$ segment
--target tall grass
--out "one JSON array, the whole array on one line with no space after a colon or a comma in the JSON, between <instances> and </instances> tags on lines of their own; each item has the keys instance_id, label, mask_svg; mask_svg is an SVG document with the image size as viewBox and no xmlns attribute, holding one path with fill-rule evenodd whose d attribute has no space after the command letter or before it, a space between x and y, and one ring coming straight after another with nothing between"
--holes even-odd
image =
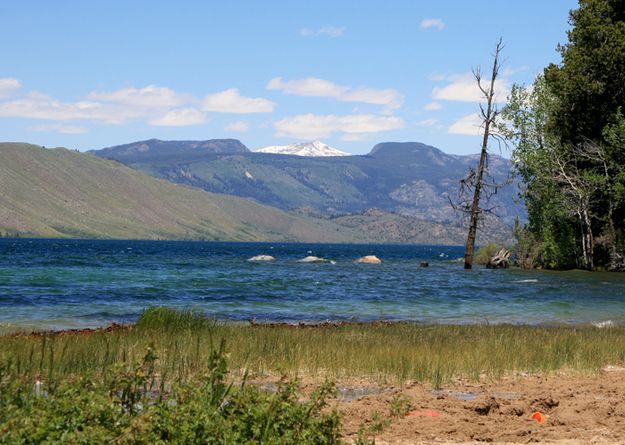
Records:
<instances>
[{"instance_id":1,"label":"tall grass","mask_svg":"<svg viewBox=\"0 0 625 445\"><path fill-rule=\"evenodd\" d=\"M145 311L136 325L109 331L96 331L85 334L44 334L0 337L0 364L7 372L20 378L49 380L75 375L102 375L114 363L124 362L129 369L140 363L148 345L158 350L159 359L155 364L157 373L184 382L202 372L211 353L221 340L225 340L231 368L236 371L246 369L253 374L273 373L306 375L335 378L366 377L382 382L411 380L428 381L437 386L459 377L472 379L493 378L516 372L550 372L562 370L592 374L608 364L625 365L625 327L613 327L601 329L589 326L576 328L497 325L421 325L409 323L380 323L308 326L224 324L209 320L194 312L154 308Z\"/></svg>"}]
</instances>

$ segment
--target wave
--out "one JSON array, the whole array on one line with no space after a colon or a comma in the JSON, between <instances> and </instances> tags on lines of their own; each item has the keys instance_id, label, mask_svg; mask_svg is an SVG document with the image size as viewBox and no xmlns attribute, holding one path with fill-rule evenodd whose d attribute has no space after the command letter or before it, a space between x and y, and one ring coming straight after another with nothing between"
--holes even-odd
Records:
<instances>
[{"instance_id":1,"label":"wave","mask_svg":"<svg viewBox=\"0 0 625 445\"><path fill-rule=\"evenodd\" d=\"M592 325L598 328L607 328L612 327L616 324L611 320L604 320L606 321L594 322L593 321Z\"/></svg>"}]
</instances>

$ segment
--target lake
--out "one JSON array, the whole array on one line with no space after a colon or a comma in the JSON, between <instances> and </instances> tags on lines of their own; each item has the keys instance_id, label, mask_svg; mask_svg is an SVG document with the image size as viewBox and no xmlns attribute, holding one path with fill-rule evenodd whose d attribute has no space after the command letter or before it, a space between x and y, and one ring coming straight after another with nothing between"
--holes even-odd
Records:
<instances>
[{"instance_id":1,"label":"lake","mask_svg":"<svg viewBox=\"0 0 625 445\"><path fill-rule=\"evenodd\" d=\"M505 323L538 325L625 324L625 274L574 271L568 272L475 269L467 272L462 265L463 247L388 245L353 245L176 241L63 240L57 239L0 239L0 332L15 329L58 329L93 327L134 321L145 307L154 306L195 309L217 320L297 323L303 322L396 320L430 323ZM354 259L367 254L375 254L384 261L381 265L354 264ZM331 259L336 263L297 263L308 254ZM261 253L277 257L272 263L254 263L246 260ZM418 267L422 260L430 261L430 268Z\"/></svg>"}]
</instances>

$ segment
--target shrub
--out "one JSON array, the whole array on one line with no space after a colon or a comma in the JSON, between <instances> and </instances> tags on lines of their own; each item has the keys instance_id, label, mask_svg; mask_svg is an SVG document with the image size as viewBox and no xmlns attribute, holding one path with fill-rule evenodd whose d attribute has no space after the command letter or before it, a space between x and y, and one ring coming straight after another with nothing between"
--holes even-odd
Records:
<instances>
[{"instance_id":1,"label":"shrub","mask_svg":"<svg viewBox=\"0 0 625 445\"><path fill-rule=\"evenodd\" d=\"M491 242L485 246L480 247L475 256L475 263L482 265L486 265L490 260L494 256L498 253L501 247L495 243Z\"/></svg>"},{"instance_id":2,"label":"shrub","mask_svg":"<svg viewBox=\"0 0 625 445\"><path fill-rule=\"evenodd\" d=\"M335 391L332 385L326 384L318 388L308 401L299 401L296 382L286 380L275 393L269 393L243 383L235 387L225 381L228 373L223 344L212 352L204 375L196 381L179 384L168 382L154 372L157 354L149 347L142 364L130 369L123 363L113 366L107 376L96 380L86 376L43 385L18 380L6 372L7 367L0 367L0 443L57 444L73 443L90 444L109 443L130 444L177 443L227 444L250 443L283 444L340 444L339 429L340 423L337 411L327 409L326 398Z\"/></svg>"}]
</instances>

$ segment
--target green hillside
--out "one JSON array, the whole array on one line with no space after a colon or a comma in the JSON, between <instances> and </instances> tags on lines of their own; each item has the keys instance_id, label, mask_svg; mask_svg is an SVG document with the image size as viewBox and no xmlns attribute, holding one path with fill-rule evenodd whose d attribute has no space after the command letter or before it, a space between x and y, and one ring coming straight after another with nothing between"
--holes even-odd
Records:
<instances>
[{"instance_id":1,"label":"green hillside","mask_svg":"<svg viewBox=\"0 0 625 445\"><path fill-rule=\"evenodd\" d=\"M364 240L357 230L346 228L329 221L294 215L241 198L211 193L152 177L116 162L65 149L44 149L35 145L16 143L0 143L0 234L7 235L50 237L238 240L254 241L273 240L335 242L356 242Z\"/></svg>"},{"instance_id":2,"label":"green hillside","mask_svg":"<svg viewBox=\"0 0 625 445\"><path fill-rule=\"evenodd\" d=\"M251 152L238 140L179 141L162 141L153 139L94 151L97 156L116 160L156 177L214 192L254 199L258 202L288 211L304 208L311 208L320 215L331 216L365 212L372 208L438 223L458 223L462 220L449 203L449 197L454 198L458 195L459 181L467 175L470 167L476 167L479 157L474 155L464 156L446 154L437 148L416 142L388 142L375 145L368 155L329 157L309 157ZM489 207L495 207L500 221L508 225L509 234L516 219L525 220L524 207L515 200L518 190L516 183L502 188L492 198ZM489 171L496 183L505 183L513 167L510 160L492 154L489 160Z\"/></svg>"}]
</instances>

